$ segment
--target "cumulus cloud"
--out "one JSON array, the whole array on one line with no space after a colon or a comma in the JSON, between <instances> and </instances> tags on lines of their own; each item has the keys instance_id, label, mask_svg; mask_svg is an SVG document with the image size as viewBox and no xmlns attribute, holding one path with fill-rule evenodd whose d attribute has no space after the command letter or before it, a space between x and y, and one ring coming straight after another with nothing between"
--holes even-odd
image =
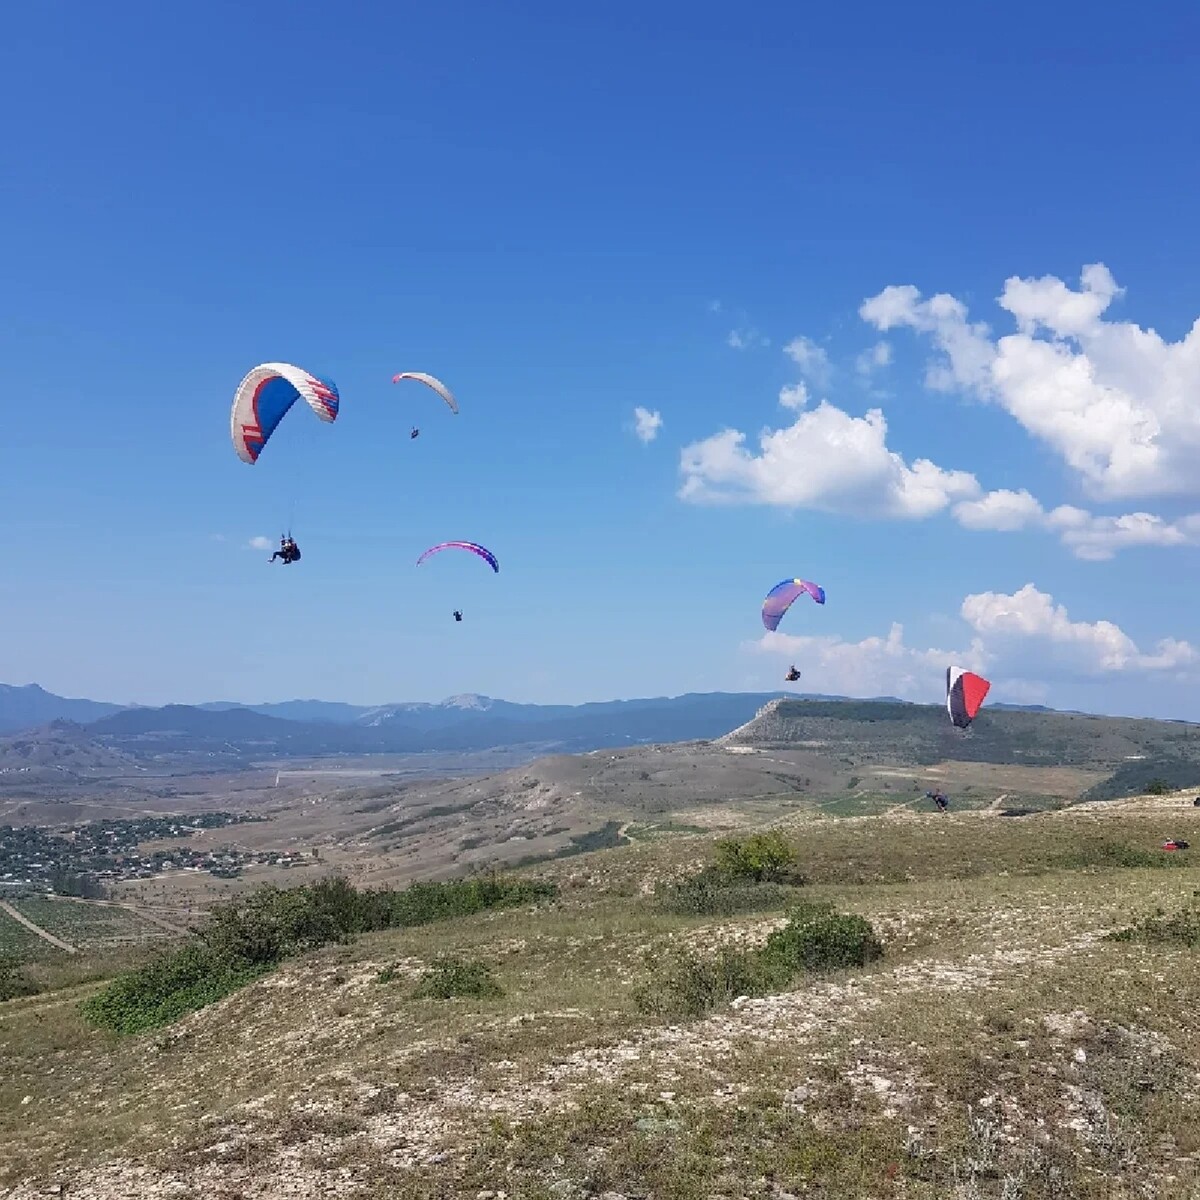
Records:
<instances>
[{"instance_id":1,"label":"cumulus cloud","mask_svg":"<svg viewBox=\"0 0 1200 1200\"><path fill-rule=\"evenodd\" d=\"M1194 514L1172 522L1152 513L1137 512L1116 516L1096 515L1075 506L1061 505L1048 511L1026 490L999 489L974 500L964 500L953 506L953 515L963 527L976 530L1016 531L1035 527L1053 533L1079 558L1097 561L1111 559L1119 550L1142 546L1168 547L1200 544L1200 514Z\"/></svg>"},{"instance_id":2,"label":"cumulus cloud","mask_svg":"<svg viewBox=\"0 0 1200 1200\"><path fill-rule=\"evenodd\" d=\"M887 635L847 641L838 636L798 635L769 631L748 647L757 653L793 657L807 676L821 679L821 690L861 696L887 695L928 702L944 694L944 671L951 662L986 674L993 682L992 698L1012 703L1026 703L1044 699L1054 682L1122 677L1140 674L1197 674L1200 670L1200 652L1188 642L1164 638L1150 650L1142 650L1118 625L1106 620L1072 621L1066 608L1030 582L1012 594L985 592L965 596L959 614L964 624L962 645L957 648L920 648L907 645L901 624L893 623Z\"/></svg>"},{"instance_id":3,"label":"cumulus cloud","mask_svg":"<svg viewBox=\"0 0 1200 1200\"><path fill-rule=\"evenodd\" d=\"M769 654L776 659L790 656L800 663L804 678L820 679L820 691L864 697L889 695L908 700L937 698L939 681L944 681L945 668L951 661L981 672L988 666L981 646L969 646L964 650L918 649L905 644L902 624L892 623L887 636L871 636L858 641L846 641L837 636L789 635L778 631L768 632L750 645L754 651Z\"/></svg>"},{"instance_id":4,"label":"cumulus cloud","mask_svg":"<svg viewBox=\"0 0 1200 1200\"><path fill-rule=\"evenodd\" d=\"M685 447L680 454L684 482L678 494L685 500L703 503L757 503L869 515L914 518L931 516L957 500L976 498L982 489L971 473L942 469L926 458L909 463L886 445L887 422L879 408L857 418L823 400L817 408L802 412L790 427L761 433L757 455L745 448L746 434L730 428ZM795 401L798 394L788 391L789 399Z\"/></svg>"},{"instance_id":5,"label":"cumulus cloud","mask_svg":"<svg viewBox=\"0 0 1200 1200\"><path fill-rule=\"evenodd\" d=\"M1048 509L1026 489L986 491L972 472L919 458L909 461L887 445L887 422L880 407L856 417L824 400L810 410L810 385L822 387L832 373L828 355L815 341L801 335L784 348L804 378L780 388L779 405L799 415L789 427L761 430L756 451L745 433L729 427L682 449L680 498L693 503L769 505L875 517L921 519L947 511L964 529L1012 532L1035 530L1057 537L1078 559L1104 560L1133 547L1200 545L1200 513L1171 521L1145 511L1103 516L1067 504ZM915 287L892 285L863 303L860 314L883 331L906 325L930 335L942 355L929 366L926 382L936 388L963 388L994 398L1013 354L1010 337L993 345L986 324L970 322L965 306L948 294L923 300ZM1029 332L1047 323L1073 337L1096 325L1119 290L1105 267L1086 268L1080 293L1055 279L1009 280L1002 301L1017 317L1022 337L1039 347ZM891 361L891 343L882 340L856 361L862 378ZM1082 419L1089 425L1097 416L1090 411Z\"/></svg>"},{"instance_id":6,"label":"cumulus cloud","mask_svg":"<svg viewBox=\"0 0 1200 1200\"><path fill-rule=\"evenodd\" d=\"M246 544L246 548L257 550L267 550L272 548L274 543L270 538L259 535L250 538Z\"/></svg>"},{"instance_id":7,"label":"cumulus cloud","mask_svg":"<svg viewBox=\"0 0 1200 1200\"><path fill-rule=\"evenodd\" d=\"M1105 319L1105 312L1123 293L1107 267L1098 263L1083 268L1078 291L1052 275L1034 279L1009 277L997 302L1014 320L1017 332L994 339L986 323L969 321L965 304L943 293L924 300L913 285L892 285L862 303L859 315L882 332L904 326L929 337L938 353L927 369L926 383L940 390L961 390L1002 406L1033 436L1051 446L1078 475L1091 496L1105 498L1200 493L1200 476L1192 469L1200 443L1200 318L1178 342L1165 341L1156 331L1133 323Z\"/></svg>"},{"instance_id":8,"label":"cumulus cloud","mask_svg":"<svg viewBox=\"0 0 1200 1200\"><path fill-rule=\"evenodd\" d=\"M1011 595L989 592L967 595L959 612L980 640L991 646L996 657L1016 651L1032 651L1075 674L1094 675L1116 672L1170 670L1193 666L1200 657L1189 642L1172 639L1160 640L1152 653L1143 652L1119 626L1107 620L1088 622L1070 620L1067 609L1029 583Z\"/></svg>"},{"instance_id":9,"label":"cumulus cloud","mask_svg":"<svg viewBox=\"0 0 1200 1200\"><path fill-rule=\"evenodd\" d=\"M802 381L794 384L786 385L779 391L779 402L781 406L794 410L800 410L806 408L809 398L808 388Z\"/></svg>"},{"instance_id":10,"label":"cumulus cloud","mask_svg":"<svg viewBox=\"0 0 1200 1200\"><path fill-rule=\"evenodd\" d=\"M656 438L663 422L661 413L656 410L652 412L644 407L638 405L634 410L634 433L642 442L647 444Z\"/></svg>"}]
</instances>

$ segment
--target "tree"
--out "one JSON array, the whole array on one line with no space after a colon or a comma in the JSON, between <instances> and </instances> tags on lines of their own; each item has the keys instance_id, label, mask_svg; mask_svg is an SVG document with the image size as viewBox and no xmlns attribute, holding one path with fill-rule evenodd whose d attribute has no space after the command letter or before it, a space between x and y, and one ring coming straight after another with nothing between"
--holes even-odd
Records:
<instances>
[{"instance_id":1,"label":"tree","mask_svg":"<svg viewBox=\"0 0 1200 1200\"><path fill-rule=\"evenodd\" d=\"M733 878L751 879L758 882L781 881L791 874L796 862L796 855L791 845L780 831L775 830L742 838L723 838L715 844L718 869L724 874Z\"/></svg>"}]
</instances>

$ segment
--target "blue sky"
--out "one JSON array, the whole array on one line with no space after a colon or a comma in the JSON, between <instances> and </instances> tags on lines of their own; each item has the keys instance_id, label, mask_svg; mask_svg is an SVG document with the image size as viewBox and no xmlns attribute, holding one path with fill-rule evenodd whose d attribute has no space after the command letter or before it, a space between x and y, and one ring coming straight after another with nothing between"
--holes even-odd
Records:
<instances>
[{"instance_id":1,"label":"blue sky","mask_svg":"<svg viewBox=\"0 0 1200 1200\"><path fill-rule=\"evenodd\" d=\"M1200 720L1197 584L1200 334L1180 346L1200 312L1195 112L1200 111L1200 17L1193 6L1008 5L1002 13L946 4L731 8L709 3L355 5L116 2L101 6L48 2L7 13L0 57L6 171L0 177L0 375L10 402L3 454L3 680L118 701L274 700L303 695L370 703L479 691L518 700L558 701L776 686L795 660L805 689L938 700L949 659L984 669L998 699ZM335 426L294 408L253 468L232 453L228 406L244 372L277 359L335 379L343 406ZM758 609L768 587L793 573L824 584L829 603L797 609L765 640ZM271 567L248 542L291 524L305 556L297 567ZM483 541L500 557L498 577L472 556L447 554L415 570L420 550L448 537ZM433 371L459 396L458 418L418 384L391 385L397 370ZM662 418L652 441L636 435L636 408Z\"/></svg>"}]
</instances>

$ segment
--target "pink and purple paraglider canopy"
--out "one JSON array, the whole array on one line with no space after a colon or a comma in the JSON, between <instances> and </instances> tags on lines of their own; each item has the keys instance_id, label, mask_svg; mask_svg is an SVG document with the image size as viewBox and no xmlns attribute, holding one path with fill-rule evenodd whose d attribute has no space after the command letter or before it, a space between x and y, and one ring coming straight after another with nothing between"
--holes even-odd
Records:
<instances>
[{"instance_id":1,"label":"pink and purple paraglider canopy","mask_svg":"<svg viewBox=\"0 0 1200 1200\"><path fill-rule=\"evenodd\" d=\"M807 593L818 604L825 604L825 591L820 585L800 579L789 579L781 582L771 589L764 601L762 609L762 621L765 628L772 631L776 630L782 618L794 601L801 595Z\"/></svg>"}]
</instances>

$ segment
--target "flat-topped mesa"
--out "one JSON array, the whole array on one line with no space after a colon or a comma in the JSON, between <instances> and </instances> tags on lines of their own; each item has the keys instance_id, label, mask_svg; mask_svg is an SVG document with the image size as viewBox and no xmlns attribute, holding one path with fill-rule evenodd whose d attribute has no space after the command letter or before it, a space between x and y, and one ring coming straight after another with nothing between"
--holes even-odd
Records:
<instances>
[{"instance_id":1,"label":"flat-topped mesa","mask_svg":"<svg viewBox=\"0 0 1200 1200\"><path fill-rule=\"evenodd\" d=\"M781 737L784 732L781 721L776 715L781 706L791 702L786 698L777 698L769 701L760 708L750 720L713 741L715 745L736 745L768 743Z\"/></svg>"}]
</instances>

